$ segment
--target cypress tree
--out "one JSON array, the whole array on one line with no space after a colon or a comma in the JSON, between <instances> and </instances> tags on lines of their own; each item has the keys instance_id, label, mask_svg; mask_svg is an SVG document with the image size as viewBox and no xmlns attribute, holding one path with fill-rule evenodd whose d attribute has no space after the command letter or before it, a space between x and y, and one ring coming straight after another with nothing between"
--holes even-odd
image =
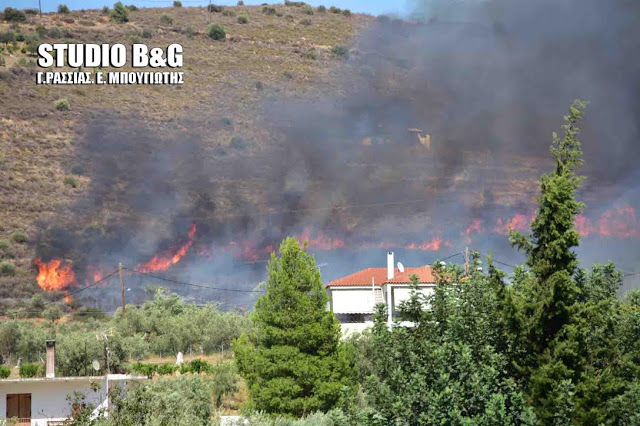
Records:
<instances>
[{"instance_id":1,"label":"cypress tree","mask_svg":"<svg viewBox=\"0 0 640 426\"><path fill-rule=\"evenodd\" d=\"M268 265L268 276L266 284L266 294L257 300L252 318L254 330L251 334L242 336L233 344L239 370L250 388L250 404L253 408L267 413L299 416L316 411L326 411L355 395L355 383L354 359L350 347L340 342L340 324L327 307L329 298L322 284L320 274L316 267L314 257L303 250L296 239L291 237L284 240L280 247L281 256L272 255Z\"/></svg>"}]
</instances>

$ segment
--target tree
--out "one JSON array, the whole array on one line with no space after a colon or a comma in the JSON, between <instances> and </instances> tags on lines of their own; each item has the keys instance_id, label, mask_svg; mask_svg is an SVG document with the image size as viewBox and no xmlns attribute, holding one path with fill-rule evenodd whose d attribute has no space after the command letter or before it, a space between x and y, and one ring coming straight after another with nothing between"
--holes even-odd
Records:
<instances>
[{"instance_id":1,"label":"tree","mask_svg":"<svg viewBox=\"0 0 640 426\"><path fill-rule=\"evenodd\" d=\"M123 4L123 3L119 1L113 5L113 9L110 13L110 18L115 22L121 23L125 23L129 21L128 15L129 11Z\"/></svg>"},{"instance_id":2,"label":"tree","mask_svg":"<svg viewBox=\"0 0 640 426\"><path fill-rule=\"evenodd\" d=\"M254 408L268 413L299 416L319 410L326 411L355 395L353 360L353 353L348 345L340 341L340 325L332 313L327 309L328 297L324 288L313 256L304 251L295 238L287 238L281 243L280 250L281 256L272 255L268 265L268 276L266 284L266 294L257 300L252 318L253 331L240 337L233 346L239 371L246 381L250 389L250 402Z\"/></svg>"}]
</instances>

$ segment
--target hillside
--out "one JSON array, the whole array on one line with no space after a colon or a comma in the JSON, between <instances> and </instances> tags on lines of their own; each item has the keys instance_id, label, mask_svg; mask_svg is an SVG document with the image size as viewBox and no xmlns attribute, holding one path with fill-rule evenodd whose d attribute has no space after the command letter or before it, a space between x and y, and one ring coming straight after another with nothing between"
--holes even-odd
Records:
<instances>
[{"instance_id":1,"label":"hillside","mask_svg":"<svg viewBox=\"0 0 640 426\"><path fill-rule=\"evenodd\" d=\"M332 69L342 60L329 52L334 45L350 43L357 32L373 20L371 16L324 13L306 14L301 7L276 5L276 14L265 14L262 7L224 7L225 13L212 13L203 8L160 8L131 10L127 24L113 23L99 10L76 11L66 14L27 15L27 22L9 25L6 21L0 24L0 31L12 30L25 35L40 33L45 42L128 43L134 41L163 46L176 42L183 45L185 53L185 84L181 86L88 87L76 86L38 86L34 84L32 57L18 51L12 55L2 52L6 67L0 67L0 166L0 239L3 243L0 256L16 264L16 275L0 277L0 295L8 306L14 304L7 299L27 297L36 290L34 259L40 233L55 222L67 225L72 205L85 197L91 184L90 170L95 160L86 157L85 135L92 120L107 116L116 127L134 117L135 124L162 133L193 129L209 129L199 132L199 145L206 151L227 147L234 135L253 142L249 150L257 150L268 140L264 130L257 125L264 100L275 93L279 96L297 97L316 92L337 90L331 75ZM212 41L206 34L208 25L215 22L226 26L227 38L225 42ZM83 223L74 223L80 229L92 224L102 225L112 213L106 205L98 217L82 219ZM70 111L56 111L54 101L65 97L70 103ZM17 232L27 235L26 241L14 241L12 235ZM224 15L247 15L248 24L238 24L237 16ZM167 24L162 15L168 15L174 23ZM310 19L311 25L300 23Z\"/></svg>"}]
</instances>

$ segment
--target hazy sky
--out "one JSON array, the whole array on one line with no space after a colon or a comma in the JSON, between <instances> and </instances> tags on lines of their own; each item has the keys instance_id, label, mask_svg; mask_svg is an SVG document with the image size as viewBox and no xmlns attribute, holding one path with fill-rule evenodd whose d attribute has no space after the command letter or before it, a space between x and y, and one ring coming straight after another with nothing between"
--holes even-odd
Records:
<instances>
[{"instance_id":1,"label":"hazy sky","mask_svg":"<svg viewBox=\"0 0 640 426\"><path fill-rule=\"evenodd\" d=\"M397 14L401 15L407 12L408 5L406 0L330 0L324 1L320 0L311 0L306 2L314 6L323 4L328 7L333 5L337 7L350 9L354 12L358 12L367 13L375 15L384 14ZM115 0L40 0L43 12L51 12L57 9L58 4L64 3L72 9L92 9L101 8L105 5L112 6ZM139 7L167 7L172 5L173 0L123 0L124 4L134 4ZM0 0L0 8L3 9L8 6L19 8L38 8L38 0ZM181 0L184 7L193 6L203 6L209 4L209 0ZM265 3L283 3L284 0L279 2L260 0L245 0L245 5L259 5ZM212 0L212 4L231 5L235 5L238 0Z\"/></svg>"}]
</instances>

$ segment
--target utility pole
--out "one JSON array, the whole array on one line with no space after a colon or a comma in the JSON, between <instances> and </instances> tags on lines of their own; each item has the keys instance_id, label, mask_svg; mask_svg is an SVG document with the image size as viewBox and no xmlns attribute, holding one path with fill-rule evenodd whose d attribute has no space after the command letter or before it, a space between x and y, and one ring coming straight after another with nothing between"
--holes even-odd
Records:
<instances>
[{"instance_id":1,"label":"utility pole","mask_svg":"<svg viewBox=\"0 0 640 426\"><path fill-rule=\"evenodd\" d=\"M39 0L39 14L41 17L42 13L41 4L41 0Z\"/></svg>"},{"instance_id":2,"label":"utility pole","mask_svg":"<svg viewBox=\"0 0 640 426\"><path fill-rule=\"evenodd\" d=\"M464 266L465 271L465 275L468 275L469 273L469 248L467 247L465 247L464 258L465 256L465 268Z\"/></svg>"},{"instance_id":3,"label":"utility pole","mask_svg":"<svg viewBox=\"0 0 640 426\"><path fill-rule=\"evenodd\" d=\"M126 311L125 291L124 278L123 271L123 267L122 263L119 263L118 266L119 275L120 279L121 289L122 312L124 315Z\"/></svg>"}]
</instances>

